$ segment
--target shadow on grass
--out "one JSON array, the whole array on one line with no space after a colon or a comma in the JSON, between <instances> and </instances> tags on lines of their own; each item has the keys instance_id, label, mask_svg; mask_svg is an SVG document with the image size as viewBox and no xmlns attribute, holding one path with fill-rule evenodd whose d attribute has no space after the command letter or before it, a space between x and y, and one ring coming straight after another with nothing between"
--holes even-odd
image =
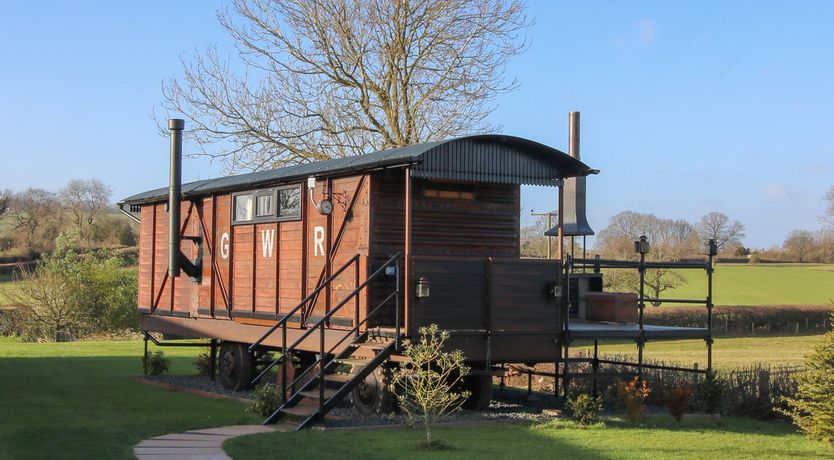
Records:
<instances>
[{"instance_id":1,"label":"shadow on grass","mask_svg":"<svg viewBox=\"0 0 834 460\"><path fill-rule=\"evenodd\" d=\"M182 393L172 392L131 381L129 377L141 374L141 359L137 356L49 357L0 358L0 457L20 459L31 458L132 458L132 447L141 440L158 435L185 430L245 423L258 423L257 419L244 411L246 406L236 401L209 399ZM173 372L193 372L192 357L171 357ZM40 352L53 348L27 345Z\"/></svg>"},{"instance_id":2,"label":"shadow on grass","mask_svg":"<svg viewBox=\"0 0 834 460\"><path fill-rule=\"evenodd\" d=\"M427 451L422 446L424 435L421 430L377 429L361 431L310 431L295 433L268 433L232 439L223 446L229 455L238 460L269 459L279 454L282 459L318 458L322 459L360 458L375 459L419 459L428 458L461 459L469 458L510 459L564 458L569 459L617 459L626 458L657 459L720 458L725 457L754 459L773 458L830 458L828 447L805 440L786 423L736 419L717 421L692 419L679 425L670 417L651 417L643 424L634 424L619 420L610 420L595 426L582 428L569 421L556 420L538 425L514 424L496 424L461 427L445 427L433 429L433 436L449 446L448 450Z\"/></svg>"}]
</instances>

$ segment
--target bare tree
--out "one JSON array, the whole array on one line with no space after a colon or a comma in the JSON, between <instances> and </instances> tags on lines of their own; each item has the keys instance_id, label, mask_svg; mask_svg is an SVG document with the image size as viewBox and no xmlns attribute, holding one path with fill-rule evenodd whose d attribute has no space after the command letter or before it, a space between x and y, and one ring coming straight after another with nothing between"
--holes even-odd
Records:
<instances>
[{"instance_id":1,"label":"bare tree","mask_svg":"<svg viewBox=\"0 0 834 460\"><path fill-rule=\"evenodd\" d=\"M650 251L646 258L650 260L674 260L697 254L697 242L691 224L683 220L663 219L651 214L626 211L617 214L611 218L607 227L599 232L596 245L601 255L608 258L633 260L638 257L634 250L633 242L644 234L650 242ZM645 283L649 297L660 298L662 292L676 288L682 281L681 275L673 270L665 269L648 269L645 275ZM640 292L638 272L631 270L607 270L605 276L606 284L609 288L632 292Z\"/></svg>"},{"instance_id":2,"label":"bare tree","mask_svg":"<svg viewBox=\"0 0 834 460\"><path fill-rule=\"evenodd\" d=\"M548 258L547 247L547 237L543 234L549 230L547 217L543 216L539 216L536 220L529 225L525 226L520 229L520 252L523 257L544 258ZM555 253L558 243L554 237L551 242L552 246L552 252Z\"/></svg>"},{"instance_id":3,"label":"bare tree","mask_svg":"<svg viewBox=\"0 0 834 460\"><path fill-rule=\"evenodd\" d=\"M189 60L182 58L184 77L163 82L163 109L187 116L192 127L185 135L200 148L200 154L220 159L229 171L266 168L362 153L491 129L485 118L495 109L491 102L497 94L514 89L517 85L503 76L508 60L526 49L518 34L528 25L524 4L515 0L352 1L346 0L235 0L232 9L219 12L219 21L235 41L243 71L237 74L230 58L222 58L213 47Z\"/></svg>"},{"instance_id":4,"label":"bare tree","mask_svg":"<svg viewBox=\"0 0 834 460\"><path fill-rule=\"evenodd\" d=\"M64 206L72 214L73 223L81 238L89 235L88 231L93 225L96 220L109 205L112 194L111 188L98 179L85 180L73 179L65 187L60 190L60 196Z\"/></svg>"},{"instance_id":5,"label":"bare tree","mask_svg":"<svg viewBox=\"0 0 834 460\"><path fill-rule=\"evenodd\" d=\"M745 227L740 221L730 221L727 215L719 212L712 212L703 216L700 221L696 226L698 235L702 242L706 242L710 239L714 239L718 247L719 251L729 246L742 245L742 240L745 236Z\"/></svg>"},{"instance_id":6,"label":"bare tree","mask_svg":"<svg viewBox=\"0 0 834 460\"><path fill-rule=\"evenodd\" d=\"M60 204L55 193L39 188L30 188L15 194L10 211L14 227L21 244L26 251L43 249L57 236L61 213Z\"/></svg>"},{"instance_id":7,"label":"bare tree","mask_svg":"<svg viewBox=\"0 0 834 460\"><path fill-rule=\"evenodd\" d=\"M813 232L805 230L795 230L790 233L783 244L783 250L790 256L800 263L807 261L807 257L815 248L815 236Z\"/></svg>"},{"instance_id":8,"label":"bare tree","mask_svg":"<svg viewBox=\"0 0 834 460\"><path fill-rule=\"evenodd\" d=\"M13 194L11 190L6 189L0 192L0 220L7 216L11 206Z\"/></svg>"},{"instance_id":9,"label":"bare tree","mask_svg":"<svg viewBox=\"0 0 834 460\"><path fill-rule=\"evenodd\" d=\"M824 216L822 216L821 220L830 224L834 225L834 186L832 186L826 194L824 198L827 205L826 211Z\"/></svg>"}]
</instances>

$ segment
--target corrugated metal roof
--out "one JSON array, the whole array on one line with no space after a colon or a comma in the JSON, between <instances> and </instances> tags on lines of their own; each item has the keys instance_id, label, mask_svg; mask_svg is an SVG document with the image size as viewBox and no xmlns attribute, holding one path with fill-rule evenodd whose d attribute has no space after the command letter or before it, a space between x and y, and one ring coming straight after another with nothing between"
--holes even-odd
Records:
<instances>
[{"instance_id":1,"label":"corrugated metal roof","mask_svg":"<svg viewBox=\"0 0 834 460\"><path fill-rule=\"evenodd\" d=\"M541 185L556 185L561 178L583 176L597 172L583 163L558 150L530 140L511 136L497 135L476 135L385 150L364 155L334 159L275 169L199 181L183 184L182 189L183 197L195 197L225 191L269 186L301 180L310 176L324 177L357 173L381 168L413 165L414 177L495 183ZM164 187L133 195L123 200L120 204L139 204L159 201L168 198L168 188Z\"/></svg>"}]
</instances>

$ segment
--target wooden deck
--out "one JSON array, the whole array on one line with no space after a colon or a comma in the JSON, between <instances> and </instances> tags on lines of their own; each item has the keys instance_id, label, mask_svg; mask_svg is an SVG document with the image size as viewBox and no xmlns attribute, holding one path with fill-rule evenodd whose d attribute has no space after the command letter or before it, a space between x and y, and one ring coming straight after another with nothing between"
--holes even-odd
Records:
<instances>
[{"instance_id":1,"label":"wooden deck","mask_svg":"<svg viewBox=\"0 0 834 460\"><path fill-rule=\"evenodd\" d=\"M569 323L568 329L572 338L607 339L635 339L640 337L640 329L637 323L615 323L582 321L572 319ZM644 336L648 339L704 339L709 337L709 332L707 328L680 327L651 325L645 324L643 330Z\"/></svg>"}]
</instances>

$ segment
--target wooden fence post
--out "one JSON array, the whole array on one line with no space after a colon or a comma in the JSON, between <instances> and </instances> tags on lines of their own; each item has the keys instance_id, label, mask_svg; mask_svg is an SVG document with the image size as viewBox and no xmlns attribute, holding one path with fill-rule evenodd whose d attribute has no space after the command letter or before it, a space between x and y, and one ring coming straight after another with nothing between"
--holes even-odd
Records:
<instances>
[{"instance_id":1,"label":"wooden fence post","mask_svg":"<svg viewBox=\"0 0 834 460\"><path fill-rule=\"evenodd\" d=\"M769 371L765 369L760 369L758 373L758 383L759 401L766 402L770 401L770 375Z\"/></svg>"}]
</instances>

